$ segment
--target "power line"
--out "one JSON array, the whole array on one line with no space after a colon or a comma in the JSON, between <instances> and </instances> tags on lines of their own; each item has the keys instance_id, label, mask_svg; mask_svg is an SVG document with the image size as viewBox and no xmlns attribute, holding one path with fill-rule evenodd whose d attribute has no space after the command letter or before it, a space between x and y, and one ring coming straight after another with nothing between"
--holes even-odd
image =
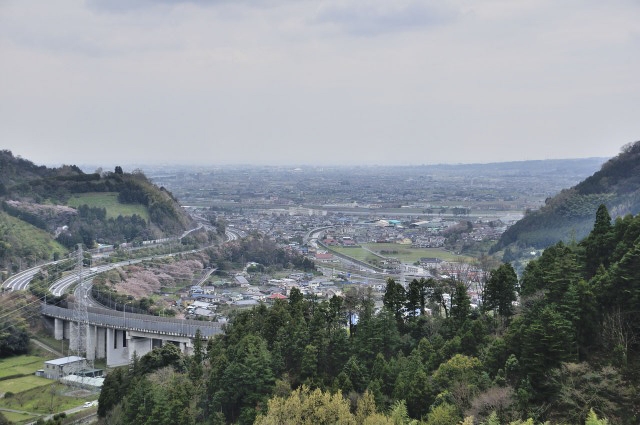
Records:
<instances>
[{"instance_id":1,"label":"power line","mask_svg":"<svg viewBox=\"0 0 640 425\"><path fill-rule=\"evenodd\" d=\"M2 320L11 315L19 312L19 311L35 304L39 304L40 303L44 300L41 299L38 299L35 301L30 302L19 308L15 310L13 310L6 314L0 316L0 320Z\"/></svg>"}]
</instances>

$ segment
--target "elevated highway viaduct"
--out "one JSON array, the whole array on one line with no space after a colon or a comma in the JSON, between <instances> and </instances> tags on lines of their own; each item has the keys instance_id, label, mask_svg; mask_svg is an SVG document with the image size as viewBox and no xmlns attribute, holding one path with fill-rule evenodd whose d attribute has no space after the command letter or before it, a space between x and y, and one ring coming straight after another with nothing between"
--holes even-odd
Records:
<instances>
[{"instance_id":1,"label":"elevated highway viaduct","mask_svg":"<svg viewBox=\"0 0 640 425\"><path fill-rule=\"evenodd\" d=\"M222 324L202 321L165 318L92 307L87 307L88 319L84 324L74 317L73 304L66 308L43 304L40 310L45 319L53 329L55 340L69 339L71 351L78 348L78 342L73 339L81 334L85 339L86 354L87 360L105 359L108 367L130 364L134 354L141 357L153 349L169 343L176 345L186 354L192 354L193 342L198 330L204 339L222 333ZM73 327L86 326L85 332L74 332Z\"/></svg>"}]
</instances>

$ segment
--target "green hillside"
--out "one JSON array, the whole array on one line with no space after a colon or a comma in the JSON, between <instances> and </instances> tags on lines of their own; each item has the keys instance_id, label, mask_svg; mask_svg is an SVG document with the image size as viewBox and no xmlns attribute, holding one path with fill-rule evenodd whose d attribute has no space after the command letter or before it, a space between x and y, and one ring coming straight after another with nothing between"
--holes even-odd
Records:
<instances>
[{"instance_id":1,"label":"green hillside","mask_svg":"<svg viewBox=\"0 0 640 425\"><path fill-rule=\"evenodd\" d=\"M15 156L9 151L3 149L0 153L0 208L5 226L0 234L0 267L8 268L25 262L29 256L40 259L50 258L56 252L60 253L81 243L90 248L99 243L116 244L126 242L138 243L146 240L178 235L191 226L191 219L169 192L152 184L142 172L126 173L119 166L112 172L86 174L75 165L52 168L37 166L25 159Z\"/></svg>"},{"instance_id":2,"label":"green hillside","mask_svg":"<svg viewBox=\"0 0 640 425\"><path fill-rule=\"evenodd\" d=\"M141 204L125 204L118 201L118 192L98 192L96 193L87 193L75 194L67 201L67 206L77 208L83 205L87 205L93 208L102 208L106 209L106 214L107 218L116 218L119 216L130 216L137 215L149 221L149 214L145 206Z\"/></svg>"},{"instance_id":3,"label":"green hillside","mask_svg":"<svg viewBox=\"0 0 640 425\"><path fill-rule=\"evenodd\" d=\"M603 165L599 171L572 188L564 190L554 197L547 199L545 205L539 210L528 214L505 232L493 248L493 253L511 246L519 248L544 248L560 241L578 240L586 236L592 228L596 210L600 204L606 205L613 218L640 213L640 141L625 146L617 157L611 159Z\"/></svg>"},{"instance_id":4,"label":"green hillside","mask_svg":"<svg viewBox=\"0 0 640 425\"><path fill-rule=\"evenodd\" d=\"M52 238L50 234L17 218L11 216L0 210L0 259L13 253L15 257L8 266L14 268L22 266L32 265L37 261L52 259L55 253L61 255L65 253L66 249Z\"/></svg>"}]
</instances>

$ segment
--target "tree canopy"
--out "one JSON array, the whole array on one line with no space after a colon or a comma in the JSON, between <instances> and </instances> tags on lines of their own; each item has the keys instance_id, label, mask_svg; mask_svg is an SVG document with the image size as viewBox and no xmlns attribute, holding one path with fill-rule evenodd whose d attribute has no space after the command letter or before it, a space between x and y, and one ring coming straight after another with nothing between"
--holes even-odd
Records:
<instances>
[{"instance_id":1,"label":"tree canopy","mask_svg":"<svg viewBox=\"0 0 640 425\"><path fill-rule=\"evenodd\" d=\"M376 310L370 289L354 287L341 298L320 301L306 298L295 289L287 301L277 301L269 309L264 305L240 312L226 327L224 334L201 344L192 356L157 349L136 361L131 369L112 373L105 382L99 415L110 418L110 423L169 423L170 409L175 423L195 424L248 423L443 424L471 423L498 424L570 423L608 423L632 424L637 422L640 360L640 241L640 216L630 216L610 222L601 208L592 234L581 243L554 245L527 266L520 281L509 263L492 270L484 291L484 305L473 309L467 287L457 280L414 280L405 287L389 279L380 312ZM587 249L590 243L603 235L611 249L606 253ZM597 261L595 273L588 263Z\"/></svg>"}]
</instances>

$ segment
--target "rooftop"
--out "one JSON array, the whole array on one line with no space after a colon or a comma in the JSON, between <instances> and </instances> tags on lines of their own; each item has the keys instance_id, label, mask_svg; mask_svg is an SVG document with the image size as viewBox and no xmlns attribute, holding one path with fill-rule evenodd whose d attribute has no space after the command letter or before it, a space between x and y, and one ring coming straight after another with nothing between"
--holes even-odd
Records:
<instances>
[{"instance_id":1,"label":"rooftop","mask_svg":"<svg viewBox=\"0 0 640 425\"><path fill-rule=\"evenodd\" d=\"M76 362L86 360L82 357L76 356L70 356L66 357L45 361L45 364L58 365L64 365Z\"/></svg>"}]
</instances>

